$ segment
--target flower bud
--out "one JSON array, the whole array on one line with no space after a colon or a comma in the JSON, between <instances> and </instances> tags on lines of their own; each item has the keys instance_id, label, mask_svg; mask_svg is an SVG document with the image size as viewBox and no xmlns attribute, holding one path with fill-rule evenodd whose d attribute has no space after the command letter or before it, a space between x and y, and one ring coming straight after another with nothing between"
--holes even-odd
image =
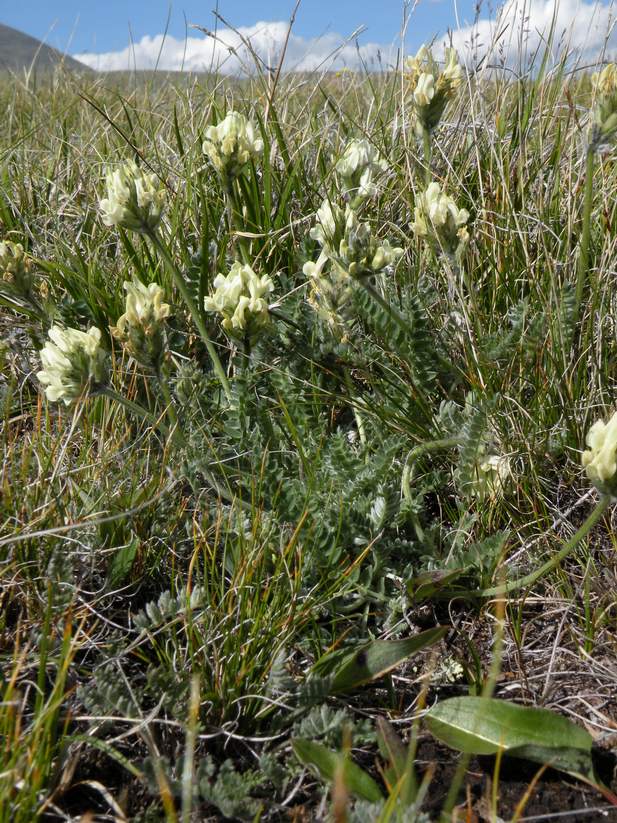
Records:
<instances>
[{"instance_id":1,"label":"flower bud","mask_svg":"<svg viewBox=\"0 0 617 823\"><path fill-rule=\"evenodd\" d=\"M586 436L586 444L590 448L582 453L582 464L586 471L587 476L600 492L617 496L617 411L606 424L601 420L596 421L592 426Z\"/></svg>"},{"instance_id":2,"label":"flower bud","mask_svg":"<svg viewBox=\"0 0 617 823\"><path fill-rule=\"evenodd\" d=\"M39 380L45 387L45 393L48 399L53 402L62 400L67 406L88 393L94 393L106 384L108 375L107 358L100 345L101 335L98 328L92 327L86 332L70 328L64 328L54 325L49 332L49 340L40 352L41 359L44 369L36 374Z\"/></svg>"},{"instance_id":3,"label":"flower bud","mask_svg":"<svg viewBox=\"0 0 617 823\"><path fill-rule=\"evenodd\" d=\"M365 198L373 196L377 193L377 187L373 178L386 171L388 167L387 163L374 146L367 139L353 139L348 143L342 156L337 162L335 167L343 182L343 192L354 197Z\"/></svg>"},{"instance_id":4,"label":"flower bud","mask_svg":"<svg viewBox=\"0 0 617 823\"><path fill-rule=\"evenodd\" d=\"M215 290L212 295L204 299L204 309L209 312L217 312L223 316L222 326L231 337L252 341L269 322L269 307L266 297L275 288L272 280L266 275L259 277L249 265L235 262L227 275L218 274L213 283Z\"/></svg>"},{"instance_id":5,"label":"flower bud","mask_svg":"<svg viewBox=\"0 0 617 823\"><path fill-rule=\"evenodd\" d=\"M170 306L162 301L164 294L163 289L156 282L146 286L138 280L131 282L124 282L124 288L127 292L125 313L119 318L115 327L111 327L112 335L120 341L130 355L138 362L147 367L156 369L160 364L166 348L165 331L163 321L170 313Z\"/></svg>"},{"instance_id":6,"label":"flower bud","mask_svg":"<svg viewBox=\"0 0 617 823\"><path fill-rule=\"evenodd\" d=\"M384 268L396 262L404 253L403 248L393 248L387 240L381 243L375 238L368 223L359 223L353 212L351 218L347 220L345 235L339 246L338 261L351 277L359 278L376 274Z\"/></svg>"},{"instance_id":7,"label":"flower bud","mask_svg":"<svg viewBox=\"0 0 617 823\"><path fill-rule=\"evenodd\" d=\"M224 178L231 180L239 175L247 163L252 159L256 159L263 153L263 141L255 137L255 129L252 123L242 114L232 111L217 126L211 126L206 129L203 150L210 160L215 168Z\"/></svg>"},{"instance_id":8,"label":"flower bud","mask_svg":"<svg viewBox=\"0 0 617 823\"><path fill-rule=\"evenodd\" d=\"M160 183L156 175L142 171L133 160L129 160L114 170L110 170L106 176L107 197L100 200L99 204L104 224L108 226L119 226L142 233L147 233L155 229L160 220L165 199L165 188Z\"/></svg>"}]
</instances>

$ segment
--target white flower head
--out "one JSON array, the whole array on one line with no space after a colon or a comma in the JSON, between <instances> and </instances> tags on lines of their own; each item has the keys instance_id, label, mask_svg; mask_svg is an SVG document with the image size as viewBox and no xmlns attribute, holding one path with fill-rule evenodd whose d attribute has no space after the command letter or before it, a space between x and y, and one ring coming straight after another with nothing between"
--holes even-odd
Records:
<instances>
[{"instance_id":1,"label":"white flower head","mask_svg":"<svg viewBox=\"0 0 617 823\"><path fill-rule=\"evenodd\" d=\"M170 315L170 306L163 302L164 291L158 284L152 283L147 286L137 280L131 282L124 282L124 288L127 292L125 313L118 319L116 326L111 328L112 333L125 347L129 354L142 364L151 367L157 367L165 349L165 334L163 320Z\"/></svg>"},{"instance_id":2,"label":"white flower head","mask_svg":"<svg viewBox=\"0 0 617 823\"><path fill-rule=\"evenodd\" d=\"M117 328L122 332L129 326L140 326L148 332L161 321L169 316L170 306L163 302L164 291L158 284L152 283L147 286L137 280L130 282L125 281L123 285L127 293L126 302L126 312L118 319Z\"/></svg>"},{"instance_id":3,"label":"white flower head","mask_svg":"<svg viewBox=\"0 0 617 823\"><path fill-rule=\"evenodd\" d=\"M223 176L231 179L239 175L250 160L259 158L263 151L263 140L256 137L256 132L253 123L240 113L232 111L218 125L207 127L203 144L203 150L217 171Z\"/></svg>"},{"instance_id":4,"label":"white flower head","mask_svg":"<svg viewBox=\"0 0 617 823\"><path fill-rule=\"evenodd\" d=\"M344 184L344 192L355 197L365 198L374 196L379 189L373 180L388 169L388 164L373 144L366 139L352 139L347 145L341 157L337 162L335 167Z\"/></svg>"},{"instance_id":5,"label":"white flower head","mask_svg":"<svg viewBox=\"0 0 617 823\"><path fill-rule=\"evenodd\" d=\"M101 335L98 328L92 327L86 332L70 328L63 328L54 324L49 332L49 340L40 352L43 370L37 373L38 380L45 386L45 393L48 399L53 402L61 400L67 405L104 385L107 379L107 358L100 345Z\"/></svg>"},{"instance_id":6,"label":"white flower head","mask_svg":"<svg viewBox=\"0 0 617 823\"><path fill-rule=\"evenodd\" d=\"M410 226L417 237L435 242L447 255L461 254L469 239L469 235L466 226L470 216L466 209L459 209L452 198L445 194L438 183L432 182L425 191L418 196L414 212L414 220Z\"/></svg>"},{"instance_id":7,"label":"white flower head","mask_svg":"<svg viewBox=\"0 0 617 823\"><path fill-rule=\"evenodd\" d=\"M582 463L591 482L603 493L615 495L617 491L617 413L616 411L607 423L601 420L596 421L592 426L586 436L586 444L590 448L582 453Z\"/></svg>"},{"instance_id":8,"label":"white flower head","mask_svg":"<svg viewBox=\"0 0 617 823\"><path fill-rule=\"evenodd\" d=\"M142 233L147 233L155 229L160 220L165 200L165 189L155 174L145 172L131 159L117 168L109 171L106 176L107 197L100 200L99 205L105 226L119 226Z\"/></svg>"},{"instance_id":9,"label":"white flower head","mask_svg":"<svg viewBox=\"0 0 617 823\"><path fill-rule=\"evenodd\" d=\"M206 311L219 313L223 317L222 326L231 336L251 340L270 322L268 296L274 289L274 284L268 275L258 276L249 265L235 262L227 275L219 274L214 280L213 285L215 290L212 295L204 299L204 307Z\"/></svg>"}]
</instances>

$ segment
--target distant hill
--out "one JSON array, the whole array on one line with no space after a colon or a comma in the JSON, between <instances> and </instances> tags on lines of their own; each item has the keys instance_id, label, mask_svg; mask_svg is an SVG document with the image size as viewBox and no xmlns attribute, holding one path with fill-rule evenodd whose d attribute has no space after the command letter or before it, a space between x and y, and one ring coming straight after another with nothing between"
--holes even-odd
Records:
<instances>
[{"instance_id":1,"label":"distant hill","mask_svg":"<svg viewBox=\"0 0 617 823\"><path fill-rule=\"evenodd\" d=\"M0 71L5 70L21 73L25 69L29 69L34 62L36 70L48 70L57 66L61 63L66 69L88 72L92 71L87 66L51 47L44 44L39 40L33 37L6 25L0 24Z\"/></svg>"}]
</instances>

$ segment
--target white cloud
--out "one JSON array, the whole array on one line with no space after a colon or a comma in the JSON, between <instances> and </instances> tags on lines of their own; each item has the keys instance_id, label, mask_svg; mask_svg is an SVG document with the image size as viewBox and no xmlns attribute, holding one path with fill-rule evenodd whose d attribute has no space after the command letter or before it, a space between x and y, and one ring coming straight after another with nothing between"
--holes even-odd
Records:
<instances>
[{"instance_id":1,"label":"white cloud","mask_svg":"<svg viewBox=\"0 0 617 823\"><path fill-rule=\"evenodd\" d=\"M617 35L614 31L613 2L587 2L583 0L506 0L493 19L481 18L472 25L465 25L452 31L452 43L466 62L473 64L487 54L492 64L502 60L511 65L518 60L522 43L524 53L531 54L543 44L554 20L553 53L558 59L565 47L590 60L597 58L605 45L614 52L617 48ZM236 75L254 71L254 63L244 41L250 41L252 47L267 66L277 66L287 35L288 22L259 22L252 26L218 30L216 39L200 34L182 40L162 35L148 36L120 51L101 53L81 53L73 56L90 67L103 71L158 68L164 70L206 71L216 69L225 74ZM357 46L355 41L347 42L338 34L330 33L318 38L303 38L292 33L288 43L285 64L286 71L311 71L319 69L360 68L363 63L372 69L391 66L396 60L396 46L372 43ZM436 43L446 42L441 37Z\"/></svg>"},{"instance_id":2,"label":"white cloud","mask_svg":"<svg viewBox=\"0 0 617 823\"><path fill-rule=\"evenodd\" d=\"M553 25L552 53L558 60L565 49L592 61L601 55L605 46L608 52L613 51L617 45L617 38L614 28L614 3L587 2L581 0L508 0L500 9L494 20L480 19L474 24L457 29L452 34L452 44L469 63L487 54L490 62L504 60L508 65L517 62L522 50L524 55L531 56L539 46L541 52Z\"/></svg>"},{"instance_id":3,"label":"white cloud","mask_svg":"<svg viewBox=\"0 0 617 823\"><path fill-rule=\"evenodd\" d=\"M259 22L252 26L218 30L216 39L204 35L190 36L183 40L161 35L147 36L121 51L102 53L76 53L75 58L96 70L107 71L157 68L164 70L207 71L215 68L226 74L240 74L254 70L254 63L242 38L250 41L252 47L268 67L277 65L287 34L288 22ZM346 44L341 36L333 33L317 38L302 38L291 33L287 49L285 63L286 70L299 71L310 71L322 68L360 68L362 61L371 68L379 68L380 59L385 66L395 58L395 47L370 43L358 46L354 42Z\"/></svg>"}]
</instances>

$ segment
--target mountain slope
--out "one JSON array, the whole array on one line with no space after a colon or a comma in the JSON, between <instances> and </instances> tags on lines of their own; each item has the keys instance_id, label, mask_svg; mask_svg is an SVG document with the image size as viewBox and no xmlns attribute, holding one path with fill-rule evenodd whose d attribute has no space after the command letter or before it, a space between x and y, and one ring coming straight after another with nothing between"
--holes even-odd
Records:
<instances>
[{"instance_id":1,"label":"mountain slope","mask_svg":"<svg viewBox=\"0 0 617 823\"><path fill-rule=\"evenodd\" d=\"M24 69L29 69L33 63L38 70L46 70L54 67L61 63L68 69L86 72L92 71L83 64L53 48L44 44L39 40L4 24L0 24L0 71L7 70L20 72Z\"/></svg>"}]
</instances>

